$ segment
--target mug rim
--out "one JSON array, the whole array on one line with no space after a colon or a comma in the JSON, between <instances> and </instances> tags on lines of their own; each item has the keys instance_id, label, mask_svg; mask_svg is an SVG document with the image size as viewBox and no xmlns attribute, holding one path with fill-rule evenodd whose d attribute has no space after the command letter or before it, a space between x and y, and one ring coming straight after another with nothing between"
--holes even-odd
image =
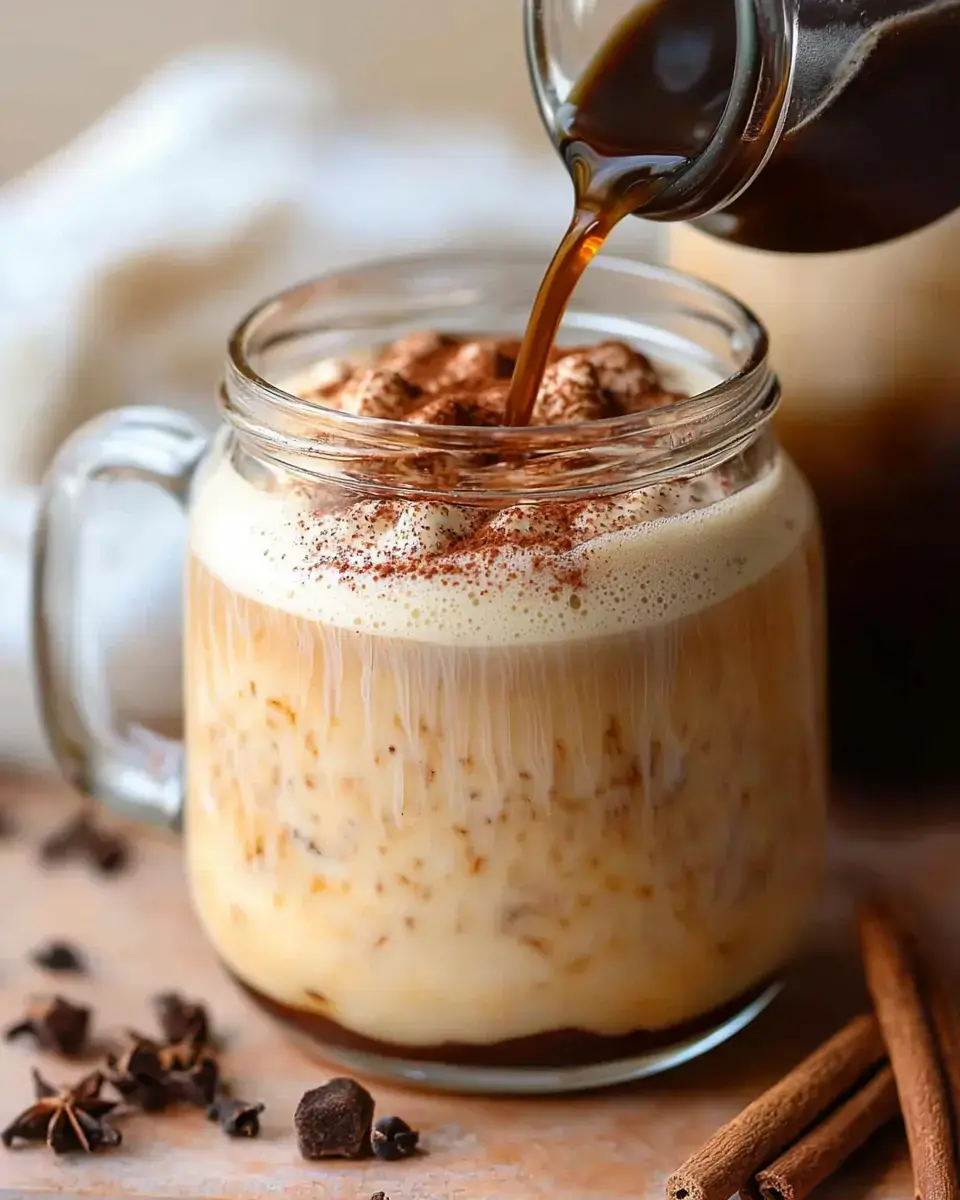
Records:
<instances>
[{"instance_id":1,"label":"mug rim","mask_svg":"<svg viewBox=\"0 0 960 1200\"><path fill-rule=\"evenodd\" d=\"M415 272L442 263L450 268L497 265L536 269L546 264L535 252L439 251L373 258L317 275L277 292L248 311L228 338L228 383L257 391L258 397L281 410L306 414L322 421L324 434L338 429L348 438L365 429L387 438L409 434L412 426L407 422L352 414L301 398L261 376L248 359L248 343L262 321L286 307L298 305L322 288L379 270ZM740 337L748 340L750 352L745 363L709 389L657 409L660 424L669 415L675 428L702 417L711 409L727 400L732 389L755 384L758 391L774 379L768 364L769 341L766 329L754 311L727 291L684 271L601 252L592 262L589 271L626 276L652 283L679 287L723 307L737 323ZM470 445L476 452L495 448L507 452L514 446L527 452L536 444L545 448L558 440L582 442L585 428L593 432L590 442L600 442L638 432L649 427L649 412L616 416L580 424L518 427L417 426L417 433L433 441L433 434L461 434L469 433Z\"/></svg>"}]
</instances>

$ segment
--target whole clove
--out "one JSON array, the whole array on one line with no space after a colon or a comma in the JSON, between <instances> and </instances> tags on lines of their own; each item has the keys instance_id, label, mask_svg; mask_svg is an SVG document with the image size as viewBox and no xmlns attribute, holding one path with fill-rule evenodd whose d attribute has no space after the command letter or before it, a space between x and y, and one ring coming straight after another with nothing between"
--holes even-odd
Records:
<instances>
[{"instance_id":1,"label":"whole clove","mask_svg":"<svg viewBox=\"0 0 960 1200\"><path fill-rule=\"evenodd\" d=\"M339 1076L320 1087L305 1092L297 1107L294 1119L300 1153L306 1159L312 1160L327 1157L363 1158L370 1153L370 1134L374 1109L373 1097L357 1081Z\"/></svg>"},{"instance_id":2,"label":"whole clove","mask_svg":"<svg viewBox=\"0 0 960 1200\"><path fill-rule=\"evenodd\" d=\"M166 991L155 996L153 1002L159 1024L167 1043L187 1043L207 1045L211 1043L211 1025L206 1007L200 1002L186 1000L176 991Z\"/></svg>"},{"instance_id":3,"label":"whole clove","mask_svg":"<svg viewBox=\"0 0 960 1200\"><path fill-rule=\"evenodd\" d=\"M219 1090L219 1067L213 1056L199 1043L183 1042L164 1044L131 1030L128 1035L130 1043L121 1055L108 1057L107 1078L111 1085L131 1104L148 1111L159 1111L174 1103L185 1103L206 1109L217 1097Z\"/></svg>"},{"instance_id":4,"label":"whole clove","mask_svg":"<svg viewBox=\"0 0 960 1200\"><path fill-rule=\"evenodd\" d=\"M131 1045L119 1056L107 1056L106 1079L127 1103L149 1112L162 1111L172 1101L167 1074L161 1062L157 1045L150 1039L135 1035Z\"/></svg>"},{"instance_id":5,"label":"whole clove","mask_svg":"<svg viewBox=\"0 0 960 1200\"><path fill-rule=\"evenodd\" d=\"M210 1120L217 1121L225 1134L234 1138L246 1137L250 1138L258 1136L260 1129L259 1117L266 1106L262 1103L251 1104L245 1101L231 1099L227 1097L218 1097L208 1108L207 1113Z\"/></svg>"},{"instance_id":6,"label":"whole clove","mask_svg":"<svg viewBox=\"0 0 960 1200\"><path fill-rule=\"evenodd\" d=\"M100 1093L105 1079L99 1071L91 1073L72 1086L58 1089L49 1084L35 1069L33 1073L35 1102L17 1116L0 1134L3 1145L10 1148L15 1141L44 1142L56 1155L77 1151L89 1152L119 1146L121 1134L103 1119L117 1106L115 1102L103 1099Z\"/></svg>"},{"instance_id":7,"label":"whole clove","mask_svg":"<svg viewBox=\"0 0 960 1200\"><path fill-rule=\"evenodd\" d=\"M74 859L85 860L101 874L109 875L119 873L127 865L129 858L129 842L121 836L103 829L96 822L91 812L87 808L83 808L44 840L40 848L40 860L47 865Z\"/></svg>"},{"instance_id":8,"label":"whole clove","mask_svg":"<svg viewBox=\"0 0 960 1200\"><path fill-rule=\"evenodd\" d=\"M413 1129L401 1118L394 1116L386 1116L377 1121L371 1136L371 1148L376 1156L386 1161L395 1161L412 1155L416 1152L420 1137L419 1132Z\"/></svg>"},{"instance_id":9,"label":"whole clove","mask_svg":"<svg viewBox=\"0 0 960 1200\"><path fill-rule=\"evenodd\" d=\"M69 1056L80 1054L86 1045L90 1019L90 1009L74 1004L59 996L37 998L29 1002L26 1015L22 1020L7 1028L4 1034L5 1040L10 1041L24 1035L32 1035L42 1049Z\"/></svg>"},{"instance_id":10,"label":"whole clove","mask_svg":"<svg viewBox=\"0 0 960 1200\"><path fill-rule=\"evenodd\" d=\"M203 1054L185 1071L175 1073L170 1078L170 1086L177 1098L195 1106L208 1109L217 1102L220 1084L220 1075L218 1063L209 1054Z\"/></svg>"},{"instance_id":11,"label":"whole clove","mask_svg":"<svg viewBox=\"0 0 960 1200\"><path fill-rule=\"evenodd\" d=\"M54 940L35 950L31 956L31 960L34 964L42 969L56 973L74 973L83 974L87 972L86 963L81 953L68 942L60 940Z\"/></svg>"}]
</instances>

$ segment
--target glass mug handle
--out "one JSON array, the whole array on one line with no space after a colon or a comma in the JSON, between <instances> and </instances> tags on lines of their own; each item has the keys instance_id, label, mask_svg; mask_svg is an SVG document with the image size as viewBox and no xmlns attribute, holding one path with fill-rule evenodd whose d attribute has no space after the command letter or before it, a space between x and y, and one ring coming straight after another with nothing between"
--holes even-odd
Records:
<instances>
[{"instance_id":1,"label":"glass mug handle","mask_svg":"<svg viewBox=\"0 0 960 1200\"><path fill-rule=\"evenodd\" d=\"M84 647L78 588L81 540L92 485L136 480L155 485L186 507L191 478L208 444L208 435L193 419L169 409L147 407L119 409L89 422L68 439L56 455L45 477L34 547L33 576L34 668L43 724L59 769L76 789L132 816L170 825L178 825L182 804L182 744L135 723L126 728L118 727L103 679L103 663L94 638Z\"/></svg>"}]
</instances>

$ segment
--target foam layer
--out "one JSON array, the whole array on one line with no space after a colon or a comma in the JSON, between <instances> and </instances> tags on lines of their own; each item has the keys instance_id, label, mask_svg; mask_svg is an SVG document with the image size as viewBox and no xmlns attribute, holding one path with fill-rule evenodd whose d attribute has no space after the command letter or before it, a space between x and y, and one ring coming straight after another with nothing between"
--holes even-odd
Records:
<instances>
[{"instance_id":1,"label":"foam layer","mask_svg":"<svg viewBox=\"0 0 960 1200\"><path fill-rule=\"evenodd\" d=\"M199 485L191 516L191 547L197 558L232 590L292 615L370 634L465 645L541 643L602 636L676 620L713 605L760 579L791 552L814 520L808 487L787 459L780 458L763 478L730 496L717 476L573 506L554 506L516 505L490 519L487 511L433 502L365 500L331 514L316 513L302 492L266 492L242 477L227 459L218 463Z\"/></svg>"}]
</instances>

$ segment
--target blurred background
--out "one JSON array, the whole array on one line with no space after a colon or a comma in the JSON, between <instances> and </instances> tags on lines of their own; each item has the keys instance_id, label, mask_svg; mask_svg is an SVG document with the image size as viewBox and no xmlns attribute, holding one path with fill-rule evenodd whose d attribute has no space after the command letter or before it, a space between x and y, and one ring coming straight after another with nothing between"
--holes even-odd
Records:
<instances>
[{"instance_id":1,"label":"blurred background","mask_svg":"<svg viewBox=\"0 0 960 1200\"><path fill-rule=\"evenodd\" d=\"M302 65L321 71L335 83L346 114L380 116L386 109L490 121L508 130L527 148L545 155L544 137L530 98L523 59L520 4L515 0L289 0L82 0L34 0L29 4L9 4L4 7L4 35L0 55L0 110L16 117L0 123L0 167L6 177L20 171L71 138L165 60L198 45L255 45L289 54Z\"/></svg>"}]
</instances>

